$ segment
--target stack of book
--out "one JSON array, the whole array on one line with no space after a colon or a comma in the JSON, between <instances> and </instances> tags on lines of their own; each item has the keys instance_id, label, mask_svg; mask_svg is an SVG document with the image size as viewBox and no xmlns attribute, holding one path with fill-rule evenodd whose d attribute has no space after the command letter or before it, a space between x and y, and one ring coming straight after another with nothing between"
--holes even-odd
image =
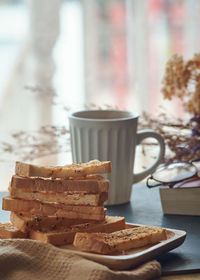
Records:
<instances>
[{"instance_id":1,"label":"stack of book","mask_svg":"<svg viewBox=\"0 0 200 280\"><path fill-rule=\"evenodd\" d=\"M171 188L168 186L163 186L159 188L161 202L163 211L164 214L168 214L189 215L200 215L200 178L198 177L194 177L187 179L178 183L177 183Z\"/></svg>"}]
</instances>

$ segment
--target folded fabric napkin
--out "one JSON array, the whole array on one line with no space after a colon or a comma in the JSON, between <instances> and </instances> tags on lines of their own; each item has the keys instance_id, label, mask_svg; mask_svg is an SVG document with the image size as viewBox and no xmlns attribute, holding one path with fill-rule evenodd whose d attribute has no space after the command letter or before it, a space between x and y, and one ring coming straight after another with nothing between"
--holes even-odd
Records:
<instances>
[{"instance_id":1,"label":"folded fabric napkin","mask_svg":"<svg viewBox=\"0 0 200 280\"><path fill-rule=\"evenodd\" d=\"M113 279L122 280L135 279L140 280L153 279L161 275L161 265L156 261L151 261L131 270L121 271L115 271L110 269L104 265L89 260L63 249L57 248L49 244L46 244L38 241L19 239L6 239L4 240L0 239L0 279L3 280L7 279L12 280L34 280L38 279L47 280L76 280L80 279L83 280L106 280Z\"/></svg>"}]
</instances>

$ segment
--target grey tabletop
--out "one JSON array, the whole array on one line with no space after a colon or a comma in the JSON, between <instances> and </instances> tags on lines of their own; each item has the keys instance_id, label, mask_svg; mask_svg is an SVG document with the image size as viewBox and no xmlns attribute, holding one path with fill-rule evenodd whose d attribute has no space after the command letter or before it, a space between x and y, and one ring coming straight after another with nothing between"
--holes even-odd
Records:
<instances>
[{"instance_id":1,"label":"grey tabletop","mask_svg":"<svg viewBox=\"0 0 200 280\"><path fill-rule=\"evenodd\" d=\"M149 189L143 184L137 184L133 186L131 201L130 203L117 206L107 206L107 215L120 215L125 217L127 222L149 225L161 226L167 228L183 230L187 232L187 236L185 242L179 247L157 258L161 262L162 268L164 274L179 273L200 271L200 216L165 215L163 215L160 200L158 188ZM0 222L9 222L9 212L0 210ZM0 193L0 204L3 196L8 195L4 193ZM1 204L0 209L2 209Z\"/></svg>"},{"instance_id":2,"label":"grey tabletop","mask_svg":"<svg viewBox=\"0 0 200 280\"><path fill-rule=\"evenodd\" d=\"M149 189L143 184L138 184L133 186L131 202L123 205L115 206L111 206L107 207L109 215L121 215L125 216L127 222L142 224L147 225L151 225L160 226L173 229L183 230L187 232L187 236L183 244L179 247L175 249L170 252L163 254L157 259L161 262L163 273L168 274L174 273L179 273L200 271L200 216L172 215L163 215L162 210L158 188Z\"/></svg>"}]
</instances>

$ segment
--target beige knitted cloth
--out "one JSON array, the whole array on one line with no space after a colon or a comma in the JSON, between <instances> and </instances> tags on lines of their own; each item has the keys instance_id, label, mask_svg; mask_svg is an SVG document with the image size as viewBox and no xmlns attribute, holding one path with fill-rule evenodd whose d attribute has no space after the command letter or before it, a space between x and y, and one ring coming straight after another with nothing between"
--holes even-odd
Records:
<instances>
[{"instance_id":1,"label":"beige knitted cloth","mask_svg":"<svg viewBox=\"0 0 200 280\"><path fill-rule=\"evenodd\" d=\"M156 261L150 261L132 270L122 271L114 271L101 264L85 259L82 257L72 253L70 253L66 250L57 248L49 244L45 244L39 241L16 239L10 239L4 240L0 239L0 279L3 280L7 279L12 280L40 280L65 280L63 279L72 280L111 280L109 279L118 280L139 280L154 279L162 274L160 264Z\"/></svg>"}]
</instances>

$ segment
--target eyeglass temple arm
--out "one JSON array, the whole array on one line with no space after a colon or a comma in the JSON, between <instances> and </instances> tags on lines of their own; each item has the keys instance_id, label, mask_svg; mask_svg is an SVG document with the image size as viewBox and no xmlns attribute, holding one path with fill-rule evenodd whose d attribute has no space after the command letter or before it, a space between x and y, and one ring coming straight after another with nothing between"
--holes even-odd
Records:
<instances>
[{"instance_id":1,"label":"eyeglass temple arm","mask_svg":"<svg viewBox=\"0 0 200 280\"><path fill-rule=\"evenodd\" d=\"M146 184L148 188L152 188L157 187L162 185L162 183L158 182L157 184L153 185L149 184L149 180L152 180L153 179L151 175L150 177L148 177Z\"/></svg>"}]
</instances>

